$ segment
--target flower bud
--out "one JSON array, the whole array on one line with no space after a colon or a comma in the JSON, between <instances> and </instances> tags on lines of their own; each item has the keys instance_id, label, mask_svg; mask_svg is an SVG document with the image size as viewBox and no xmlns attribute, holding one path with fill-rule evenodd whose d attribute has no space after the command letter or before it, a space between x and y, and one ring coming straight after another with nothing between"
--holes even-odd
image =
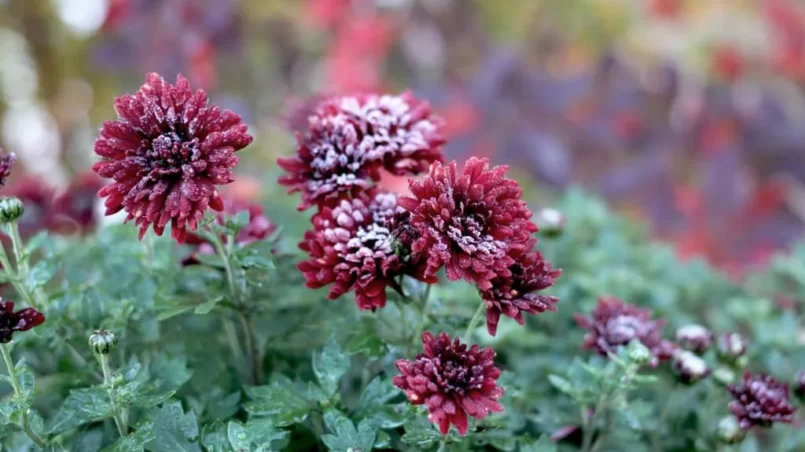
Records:
<instances>
[{"instance_id":1,"label":"flower bud","mask_svg":"<svg viewBox=\"0 0 805 452\"><path fill-rule=\"evenodd\" d=\"M100 355L107 355L116 349L118 339L115 334L108 330L97 330L89 337L89 345L93 352Z\"/></svg>"},{"instance_id":2,"label":"flower bud","mask_svg":"<svg viewBox=\"0 0 805 452\"><path fill-rule=\"evenodd\" d=\"M744 367L746 363L745 355L748 347L748 342L742 335L732 332L734 333L726 333L718 337L718 356L725 362L731 364L737 367Z\"/></svg>"},{"instance_id":3,"label":"flower bud","mask_svg":"<svg viewBox=\"0 0 805 452\"><path fill-rule=\"evenodd\" d=\"M23 203L19 198L13 197L8 197L0 199L0 223L9 223L17 221L24 213L24 207Z\"/></svg>"},{"instance_id":4,"label":"flower bud","mask_svg":"<svg viewBox=\"0 0 805 452\"><path fill-rule=\"evenodd\" d=\"M794 386L794 394L803 401L805 401L805 370L804 370L797 373L795 377Z\"/></svg>"},{"instance_id":5,"label":"flower bud","mask_svg":"<svg viewBox=\"0 0 805 452\"><path fill-rule=\"evenodd\" d=\"M740 428L738 421L734 416L729 416L720 420L718 424L718 436L721 441L726 444L737 444L743 441L746 435L746 431Z\"/></svg>"},{"instance_id":6,"label":"flower bud","mask_svg":"<svg viewBox=\"0 0 805 452\"><path fill-rule=\"evenodd\" d=\"M565 223L565 219L561 212L552 208L543 208L538 214L536 221L542 235L548 238L555 238L561 236L564 231Z\"/></svg>"},{"instance_id":7,"label":"flower bud","mask_svg":"<svg viewBox=\"0 0 805 452\"><path fill-rule=\"evenodd\" d=\"M712 344L713 336L711 332L703 326L694 324L690 324L682 327L677 330L676 335L677 342L684 348L698 354L704 353Z\"/></svg>"},{"instance_id":8,"label":"flower bud","mask_svg":"<svg viewBox=\"0 0 805 452\"><path fill-rule=\"evenodd\" d=\"M711 373L705 361L694 353L686 350L677 350L674 354L672 363L673 369L683 383L688 384L694 384Z\"/></svg>"},{"instance_id":9,"label":"flower bud","mask_svg":"<svg viewBox=\"0 0 805 452\"><path fill-rule=\"evenodd\" d=\"M627 350L627 354L628 358L636 364L641 365L648 364L655 358L651 351L638 340L634 340L629 343Z\"/></svg>"}]
</instances>

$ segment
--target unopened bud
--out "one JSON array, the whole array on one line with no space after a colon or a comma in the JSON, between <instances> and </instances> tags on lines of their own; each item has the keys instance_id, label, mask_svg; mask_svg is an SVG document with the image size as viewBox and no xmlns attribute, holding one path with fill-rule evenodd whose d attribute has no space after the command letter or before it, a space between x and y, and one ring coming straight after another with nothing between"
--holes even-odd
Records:
<instances>
[{"instance_id":1,"label":"unopened bud","mask_svg":"<svg viewBox=\"0 0 805 452\"><path fill-rule=\"evenodd\" d=\"M636 364L641 365L647 364L651 362L654 358L654 356L649 349L638 340L633 340L628 346L627 350L627 354L628 358Z\"/></svg>"},{"instance_id":2,"label":"unopened bud","mask_svg":"<svg viewBox=\"0 0 805 452\"><path fill-rule=\"evenodd\" d=\"M684 348L698 354L704 353L712 344L713 336L711 332L706 328L700 325L690 324L682 327L677 330L676 335L677 342Z\"/></svg>"},{"instance_id":3,"label":"unopened bud","mask_svg":"<svg viewBox=\"0 0 805 452\"><path fill-rule=\"evenodd\" d=\"M683 383L688 384L694 384L711 373L705 361L694 353L686 350L678 350L674 353L673 360L673 369Z\"/></svg>"},{"instance_id":4,"label":"unopened bud","mask_svg":"<svg viewBox=\"0 0 805 452\"><path fill-rule=\"evenodd\" d=\"M718 355L723 361L740 368L746 365L745 355L748 348L748 342L742 335L732 332L734 333L726 333L718 337Z\"/></svg>"},{"instance_id":5,"label":"unopened bud","mask_svg":"<svg viewBox=\"0 0 805 452\"><path fill-rule=\"evenodd\" d=\"M720 420L718 424L718 436L720 440L726 444L737 444L743 441L746 435L746 431L740 428L738 421L734 416L729 416Z\"/></svg>"},{"instance_id":6,"label":"unopened bud","mask_svg":"<svg viewBox=\"0 0 805 452\"><path fill-rule=\"evenodd\" d=\"M19 198L13 197L8 197L0 199L0 223L11 223L16 221L24 214L24 204Z\"/></svg>"},{"instance_id":7,"label":"unopened bud","mask_svg":"<svg viewBox=\"0 0 805 452\"><path fill-rule=\"evenodd\" d=\"M97 330L89 337L89 345L93 352L100 355L106 355L115 350L118 342L116 335L112 332L108 330Z\"/></svg>"}]
</instances>

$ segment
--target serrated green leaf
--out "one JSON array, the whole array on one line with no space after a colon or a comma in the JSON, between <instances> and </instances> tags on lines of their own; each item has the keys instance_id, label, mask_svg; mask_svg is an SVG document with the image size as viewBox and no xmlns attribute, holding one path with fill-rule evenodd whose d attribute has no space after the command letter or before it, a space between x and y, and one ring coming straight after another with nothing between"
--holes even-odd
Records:
<instances>
[{"instance_id":1,"label":"serrated green leaf","mask_svg":"<svg viewBox=\"0 0 805 452\"><path fill-rule=\"evenodd\" d=\"M395 397L401 394L400 390L393 385L389 379L383 378L378 376L373 379L366 387L361 395L356 410L365 412L377 407L381 406Z\"/></svg>"},{"instance_id":2,"label":"serrated green leaf","mask_svg":"<svg viewBox=\"0 0 805 452\"><path fill-rule=\"evenodd\" d=\"M160 383L159 388L169 390L174 390L178 389L186 383L192 376L192 371L188 369L187 362L187 357L183 355L170 356L164 353L160 353L148 367L153 378L157 379Z\"/></svg>"},{"instance_id":3,"label":"serrated green leaf","mask_svg":"<svg viewBox=\"0 0 805 452\"><path fill-rule=\"evenodd\" d=\"M277 426L282 427L302 422L306 419L312 408L312 404L307 400L299 396L300 388L285 377L277 377L270 385L248 388L247 393L253 400L244 404L246 411L255 416L267 416L274 420Z\"/></svg>"},{"instance_id":4,"label":"serrated green leaf","mask_svg":"<svg viewBox=\"0 0 805 452\"><path fill-rule=\"evenodd\" d=\"M224 299L222 296L219 296L211 298L207 301L199 305L194 309L194 313L198 315L203 315L207 314L213 310L218 303Z\"/></svg>"},{"instance_id":5,"label":"serrated green leaf","mask_svg":"<svg viewBox=\"0 0 805 452\"><path fill-rule=\"evenodd\" d=\"M65 432L86 423L98 421L107 418L111 417L113 413L107 392L98 387L73 390L55 416L48 431L49 433L54 434Z\"/></svg>"},{"instance_id":6,"label":"serrated green leaf","mask_svg":"<svg viewBox=\"0 0 805 452\"><path fill-rule=\"evenodd\" d=\"M154 424L155 438L146 444L146 449L152 452L197 452L202 451L197 443L199 432L195 414L191 411L185 414L180 401L169 401L159 408L152 409L146 418Z\"/></svg>"},{"instance_id":7,"label":"serrated green leaf","mask_svg":"<svg viewBox=\"0 0 805 452\"><path fill-rule=\"evenodd\" d=\"M228 452L232 450L228 436L227 425L219 420L217 420L211 424L205 425L202 430L202 445L207 452Z\"/></svg>"},{"instance_id":8,"label":"serrated green leaf","mask_svg":"<svg viewBox=\"0 0 805 452\"><path fill-rule=\"evenodd\" d=\"M314 354L313 359L313 368L320 385L329 396L334 395L338 390L341 378L349 370L350 364L350 357L341 350L334 338L331 339L321 352Z\"/></svg>"},{"instance_id":9,"label":"serrated green leaf","mask_svg":"<svg viewBox=\"0 0 805 452\"><path fill-rule=\"evenodd\" d=\"M35 382L35 376L32 369L21 362L16 364L17 370L17 375L23 395L26 399L31 397L34 390Z\"/></svg>"},{"instance_id":10,"label":"serrated green leaf","mask_svg":"<svg viewBox=\"0 0 805 452\"><path fill-rule=\"evenodd\" d=\"M557 452L558 449L556 444L551 441L547 435L543 435L536 441L526 444L521 444L521 452Z\"/></svg>"},{"instance_id":11,"label":"serrated green leaf","mask_svg":"<svg viewBox=\"0 0 805 452\"><path fill-rule=\"evenodd\" d=\"M156 438L153 422L145 422L138 425L133 433L130 433L125 437L119 439L114 443L108 447L104 448L102 452L141 452L145 450L145 445Z\"/></svg>"},{"instance_id":12,"label":"serrated green leaf","mask_svg":"<svg viewBox=\"0 0 805 452\"><path fill-rule=\"evenodd\" d=\"M25 287L30 291L34 291L48 283L52 278L58 268L58 264L54 261L43 259L34 266L27 275L24 282Z\"/></svg>"},{"instance_id":13,"label":"serrated green leaf","mask_svg":"<svg viewBox=\"0 0 805 452\"><path fill-rule=\"evenodd\" d=\"M270 419L251 419L245 426L237 422L229 421L227 434L231 447L236 451L265 451L269 450L273 442L285 439L289 432L277 428Z\"/></svg>"},{"instance_id":14,"label":"serrated green leaf","mask_svg":"<svg viewBox=\"0 0 805 452\"><path fill-rule=\"evenodd\" d=\"M23 259L27 259L41 247L47 240L49 235L47 230L38 231L34 236L27 240L23 250Z\"/></svg>"},{"instance_id":15,"label":"serrated green leaf","mask_svg":"<svg viewBox=\"0 0 805 452\"><path fill-rule=\"evenodd\" d=\"M441 440L442 436L433 426L432 424L421 419L417 419L405 423L405 433L401 439L404 443L414 445L423 448L428 448Z\"/></svg>"},{"instance_id":16,"label":"serrated green leaf","mask_svg":"<svg viewBox=\"0 0 805 452\"><path fill-rule=\"evenodd\" d=\"M322 440L329 449L333 451L344 452L355 450L370 451L374 445L376 435L374 426L370 422L364 421L360 423L357 429L350 419L337 410L328 410L323 417L328 430L334 434L322 435Z\"/></svg>"}]
</instances>

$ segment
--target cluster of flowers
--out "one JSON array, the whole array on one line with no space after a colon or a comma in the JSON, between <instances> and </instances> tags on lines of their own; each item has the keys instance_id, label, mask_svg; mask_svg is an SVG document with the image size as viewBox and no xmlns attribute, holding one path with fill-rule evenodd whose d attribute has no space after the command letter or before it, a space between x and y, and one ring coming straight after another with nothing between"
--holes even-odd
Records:
<instances>
[{"instance_id":1,"label":"cluster of flowers","mask_svg":"<svg viewBox=\"0 0 805 452\"><path fill-rule=\"evenodd\" d=\"M523 324L523 313L535 314L554 309L558 299L536 293L552 285L561 272L552 268L535 248L537 228L517 182L505 177L506 166L490 168L488 161L471 157L460 170L457 162L444 163L441 147L445 141L440 132L442 121L432 115L430 105L407 93L400 95L367 95L324 98L314 109L303 132L298 133L298 152L292 157L280 158L278 163L286 172L278 182L303 195L299 210L316 207L311 226L299 247L311 257L298 265L311 288L330 286L329 296L332 300L354 290L359 310L374 310L386 306L388 287L404 296L399 280L406 276L431 284L437 282L437 273L444 267L448 280L465 280L478 288L486 305L488 332L495 336L501 313ZM452 423L462 435L468 430L468 415L479 419L503 409L497 401L504 391L495 383L501 372L494 365L494 350L465 345L443 333L436 336L426 332L422 337L425 352L414 359L396 362L401 373L393 383L405 391L412 404L426 404L432 420L445 435ZM427 172L422 180L409 180L411 196L400 196L377 187L383 170L398 176L414 176Z\"/></svg>"},{"instance_id":2,"label":"cluster of flowers","mask_svg":"<svg viewBox=\"0 0 805 452\"><path fill-rule=\"evenodd\" d=\"M716 342L716 353L720 362L725 365L723 374L718 376L727 384L727 388L734 400L729 404L729 410L734 416L740 431L732 432L728 439L742 438L743 432L756 426L769 427L775 422L792 423L795 409L789 398L789 386L768 375L745 373L742 382L733 384L734 371L746 366L748 346L747 340L741 335L733 332L723 333L715 340L712 332L700 325L686 325L676 331L676 343L662 338L663 320L654 320L651 311L627 304L613 297L606 297L599 300L591 317L576 315L576 322L588 331L584 339L584 347L606 356L635 340L643 344L652 354L651 366L656 366L662 360L671 360L673 369L683 383L692 384L712 374L710 367L702 355ZM795 393L805 392L805 373L801 372L795 378Z\"/></svg>"}]
</instances>

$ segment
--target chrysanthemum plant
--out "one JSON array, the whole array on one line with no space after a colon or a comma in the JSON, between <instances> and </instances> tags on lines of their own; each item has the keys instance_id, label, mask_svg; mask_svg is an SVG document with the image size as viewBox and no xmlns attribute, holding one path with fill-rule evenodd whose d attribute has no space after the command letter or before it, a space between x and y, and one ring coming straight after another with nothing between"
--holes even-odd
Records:
<instances>
[{"instance_id":1,"label":"chrysanthemum plant","mask_svg":"<svg viewBox=\"0 0 805 452\"><path fill-rule=\"evenodd\" d=\"M805 391L805 253L799 248L743 282L730 281L701 261L680 262L668 246L649 243L639 227L609 212L603 204L576 191L546 202L545 194L526 189L502 168L478 158L448 163L443 154L442 123L426 103L409 94L324 97L297 138L296 152L279 160L281 170L267 175L262 201L238 199L229 190L240 157L258 147L238 115L211 105L181 77L172 85L153 73L138 92L115 101L119 119L104 124L94 149L101 158L93 170L107 180L100 192L109 215L122 211L127 224L110 225L85 236L19 234L19 222L25 218L25 203L11 196L0 200L0 218L5 238L0 258L4 297L0 304L0 346L5 364L0 430L3 450L144 451L401 450L405 451L706 450L805 450L801 399ZM411 178L407 195L386 191L379 183L384 172ZM14 157L2 159L2 178L8 175ZM551 209L534 215L528 206L540 204ZM297 198L280 195L280 186L301 195Z\"/></svg>"}]
</instances>

